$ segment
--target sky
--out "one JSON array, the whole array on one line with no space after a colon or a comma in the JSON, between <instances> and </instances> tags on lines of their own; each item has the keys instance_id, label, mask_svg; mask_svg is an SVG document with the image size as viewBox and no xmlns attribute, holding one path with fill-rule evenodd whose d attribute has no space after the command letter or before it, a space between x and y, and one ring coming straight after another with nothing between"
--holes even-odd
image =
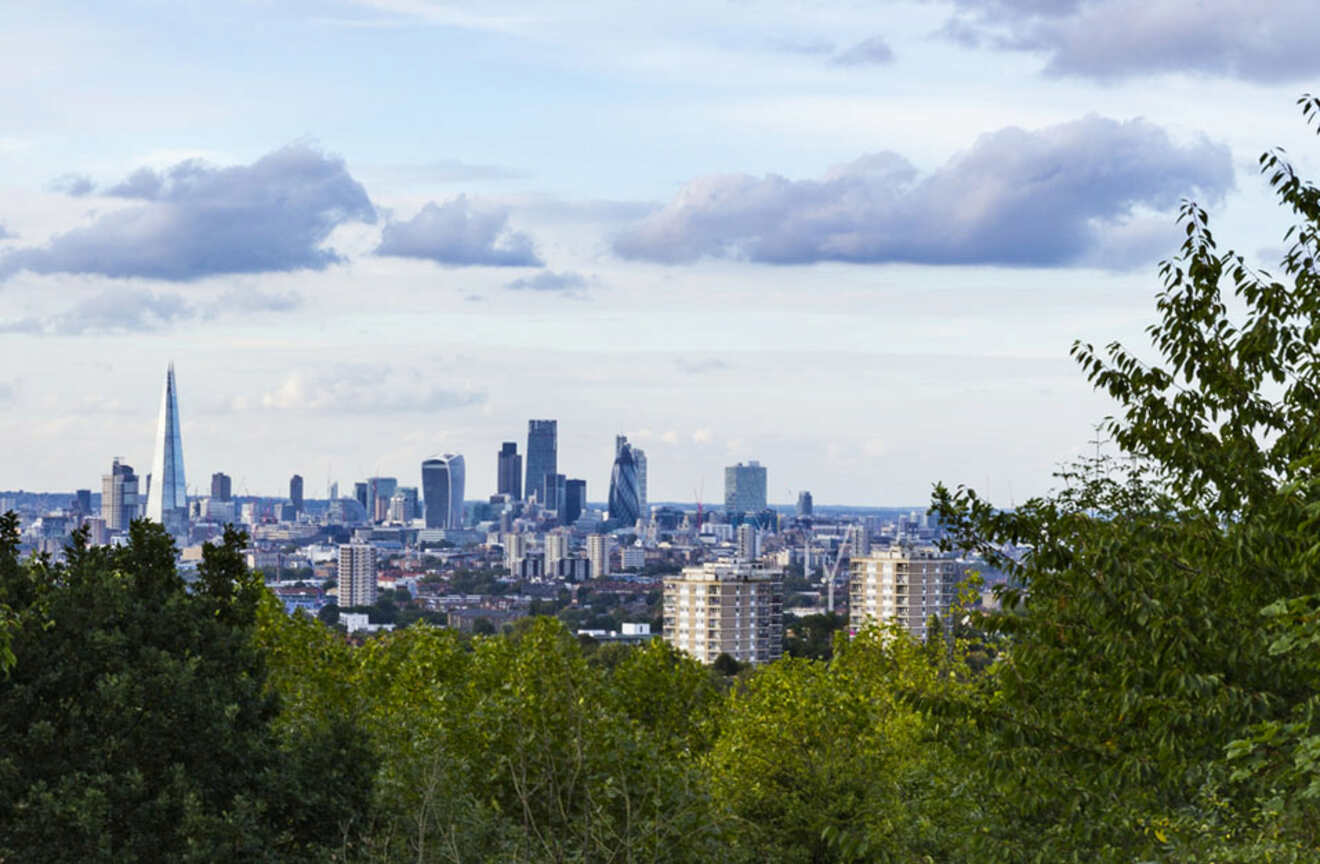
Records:
<instances>
[{"instance_id":1,"label":"sky","mask_svg":"<svg viewBox=\"0 0 1320 864\"><path fill-rule=\"evenodd\" d=\"M1277 268L1288 222L1256 168L1261 152L1281 146L1304 176L1317 176L1317 142L1294 103L1320 76L1320 21L1305 0L966 0L835 2L434 2L430 0L62 2L7 3L0 39L0 489L94 489L116 455L146 471L167 363L175 363L189 491L205 494L212 471L230 473L237 493L284 495L290 474L305 476L309 498L375 474L420 486L420 461L437 452L465 454L469 499L493 493L500 441L525 443L528 418L558 418L560 471L587 480L590 500L605 499L616 433L647 450L651 500L721 501L723 466L756 458L767 466L770 501L786 504L808 489L819 504L924 505L935 482L971 485L1005 506L1048 491L1060 466L1091 450L1096 426L1115 406L1091 389L1067 353L1074 340L1145 347L1161 260L1178 253L1178 204L1188 198L1207 208L1217 237L1266 269Z\"/></svg>"}]
</instances>

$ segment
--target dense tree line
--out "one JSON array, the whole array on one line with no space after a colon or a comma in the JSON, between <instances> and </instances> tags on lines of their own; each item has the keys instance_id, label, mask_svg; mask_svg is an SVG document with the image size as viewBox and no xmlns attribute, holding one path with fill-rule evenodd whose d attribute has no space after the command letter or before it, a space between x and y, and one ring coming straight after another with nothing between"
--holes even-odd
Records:
<instances>
[{"instance_id":1,"label":"dense tree line","mask_svg":"<svg viewBox=\"0 0 1320 864\"><path fill-rule=\"evenodd\" d=\"M552 617L525 619L504 634L468 638L421 622L354 647L317 619L286 614L242 565L240 534L209 548L191 589L175 573L170 540L154 525L135 523L128 546L93 550L78 536L65 563L19 559L15 517L0 524L0 861L246 860L616 862L1295 862L1320 860L1320 427L1320 192L1273 152L1261 166L1296 222L1278 279L1217 246L1204 211L1187 204L1183 250L1165 265L1150 359L1119 345L1074 348L1085 374L1117 403L1107 426L1113 453L1062 470L1057 492L1004 512L966 488L936 490L933 507L959 548L975 550L1009 577L998 612L957 611L926 645L887 629L827 641L835 620L799 621L790 658L758 669L707 670L657 641L635 649L581 642Z\"/></svg>"}]
</instances>

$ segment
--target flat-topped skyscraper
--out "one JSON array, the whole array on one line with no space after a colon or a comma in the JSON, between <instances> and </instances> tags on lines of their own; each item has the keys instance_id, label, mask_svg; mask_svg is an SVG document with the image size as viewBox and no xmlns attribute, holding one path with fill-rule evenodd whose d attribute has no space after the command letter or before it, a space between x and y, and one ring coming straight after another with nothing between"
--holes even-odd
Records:
<instances>
[{"instance_id":1,"label":"flat-topped skyscraper","mask_svg":"<svg viewBox=\"0 0 1320 864\"><path fill-rule=\"evenodd\" d=\"M183 534L187 528L187 510L186 487L174 367L172 363L168 366L155 439L155 447L145 517L162 524L171 534Z\"/></svg>"},{"instance_id":2,"label":"flat-topped skyscraper","mask_svg":"<svg viewBox=\"0 0 1320 864\"><path fill-rule=\"evenodd\" d=\"M538 501L544 505L546 501L545 476L557 474L557 421L548 419L533 419L528 422L528 439L526 451L526 480L523 491L524 496L529 499L535 494Z\"/></svg>"}]
</instances>

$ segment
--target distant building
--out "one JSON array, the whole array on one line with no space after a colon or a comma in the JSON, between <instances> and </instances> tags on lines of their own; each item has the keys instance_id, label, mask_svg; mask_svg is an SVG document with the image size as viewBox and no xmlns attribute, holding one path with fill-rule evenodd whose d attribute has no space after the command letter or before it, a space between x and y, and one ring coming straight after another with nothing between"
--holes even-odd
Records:
<instances>
[{"instance_id":1,"label":"distant building","mask_svg":"<svg viewBox=\"0 0 1320 864\"><path fill-rule=\"evenodd\" d=\"M338 572L338 606L343 607L365 606L374 604L377 595L376 574L376 549L368 544L351 543L339 545Z\"/></svg>"},{"instance_id":2,"label":"distant building","mask_svg":"<svg viewBox=\"0 0 1320 864\"><path fill-rule=\"evenodd\" d=\"M962 577L961 567L953 557L933 547L906 547L894 546L863 557L852 557L850 565L850 632L855 633L869 622L896 622L916 639L926 640L927 624L931 615L947 616L957 597L957 586Z\"/></svg>"},{"instance_id":3,"label":"distant building","mask_svg":"<svg viewBox=\"0 0 1320 864\"><path fill-rule=\"evenodd\" d=\"M568 557L569 550L568 535L559 530L546 534L544 547L545 553L545 567L547 574L557 574L557 561Z\"/></svg>"},{"instance_id":4,"label":"distant building","mask_svg":"<svg viewBox=\"0 0 1320 864\"><path fill-rule=\"evenodd\" d=\"M179 535L187 532L187 497L180 423L174 368L172 362L168 367L158 419L153 460L145 516L163 525L171 534Z\"/></svg>"},{"instance_id":5,"label":"distant building","mask_svg":"<svg viewBox=\"0 0 1320 864\"><path fill-rule=\"evenodd\" d=\"M518 454L516 442L503 442L497 457L497 494L510 496L511 500L522 500L522 456Z\"/></svg>"},{"instance_id":6,"label":"distant building","mask_svg":"<svg viewBox=\"0 0 1320 864\"><path fill-rule=\"evenodd\" d=\"M425 460L422 464L422 488L425 502L426 524L428 528L442 528L457 529L463 526L463 505L465 489L465 462L460 454L444 454Z\"/></svg>"},{"instance_id":7,"label":"distant building","mask_svg":"<svg viewBox=\"0 0 1320 864\"><path fill-rule=\"evenodd\" d=\"M400 498L402 502L401 507L401 521L405 523L417 518L421 515L419 487L408 487L400 486L395 494L395 498Z\"/></svg>"},{"instance_id":8,"label":"distant building","mask_svg":"<svg viewBox=\"0 0 1320 864\"><path fill-rule=\"evenodd\" d=\"M620 568L625 571L634 570L640 570L644 568L646 563L646 558L645 549L639 546L633 545L620 548Z\"/></svg>"},{"instance_id":9,"label":"distant building","mask_svg":"<svg viewBox=\"0 0 1320 864\"><path fill-rule=\"evenodd\" d=\"M557 474L557 420L528 420L528 439L526 451L526 480L524 494L529 499L535 494L538 501L544 503L546 498L544 483L546 476Z\"/></svg>"},{"instance_id":10,"label":"distant building","mask_svg":"<svg viewBox=\"0 0 1320 864\"><path fill-rule=\"evenodd\" d=\"M97 516L89 516L84 519L83 525L88 529L88 544L94 546L102 546L108 543L109 539L106 521L104 518Z\"/></svg>"},{"instance_id":11,"label":"distant building","mask_svg":"<svg viewBox=\"0 0 1320 864\"><path fill-rule=\"evenodd\" d=\"M577 522L586 508L586 481L582 479L568 479L565 484L565 499L563 507L560 511L560 521L564 524L572 524Z\"/></svg>"},{"instance_id":12,"label":"distant building","mask_svg":"<svg viewBox=\"0 0 1320 864\"><path fill-rule=\"evenodd\" d=\"M91 515L91 491L88 489L80 489L75 491L74 507L77 515L83 516L87 516Z\"/></svg>"},{"instance_id":13,"label":"distant building","mask_svg":"<svg viewBox=\"0 0 1320 864\"><path fill-rule=\"evenodd\" d=\"M848 530L849 554L851 558L866 557L871 555L872 546L870 529L864 524L849 526Z\"/></svg>"},{"instance_id":14,"label":"distant building","mask_svg":"<svg viewBox=\"0 0 1320 864\"><path fill-rule=\"evenodd\" d=\"M364 518L369 521L371 517L371 511L368 507L368 483L364 482L356 482L354 485L354 498L360 505L364 514Z\"/></svg>"},{"instance_id":15,"label":"distant building","mask_svg":"<svg viewBox=\"0 0 1320 864\"><path fill-rule=\"evenodd\" d=\"M757 513L767 508L767 473L765 467L754 460L745 465L741 463L725 468L725 511L732 512Z\"/></svg>"},{"instance_id":16,"label":"distant building","mask_svg":"<svg viewBox=\"0 0 1320 864\"><path fill-rule=\"evenodd\" d=\"M796 511L798 516L809 516L813 515L814 506L812 494L808 491L801 491L798 496Z\"/></svg>"},{"instance_id":17,"label":"distant building","mask_svg":"<svg viewBox=\"0 0 1320 864\"><path fill-rule=\"evenodd\" d=\"M751 561L759 558L760 550L759 535L756 525L745 523L737 527L736 535L738 552L738 558L745 561Z\"/></svg>"},{"instance_id":18,"label":"distant building","mask_svg":"<svg viewBox=\"0 0 1320 864\"><path fill-rule=\"evenodd\" d=\"M722 652L741 662L764 663L775 661L782 655L783 624L782 620L783 584L781 571L754 563L722 560L684 568L681 575L664 579L664 640L676 648L685 651L704 663L712 663Z\"/></svg>"},{"instance_id":19,"label":"distant building","mask_svg":"<svg viewBox=\"0 0 1320 864\"><path fill-rule=\"evenodd\" d=\"M616 438L616 456L612 467L608 506L609 519L625 525L633 525L642 514L638 486L637 470L630 445L622 435Z\"/></svg>"},{"instance_id":20,"label":"distant building","mask_svg":"<svg viewBox=\"0 0 1320 864\"><path fill-rule=\"evenodd\" d=\"M125 531L131 522L139 516L138 479L131 466L123 463L117 458L113 460L111 474L103 475L102 484L101 515L108 531Z\"/></svg>"},{"instance_id":21,"label":"distant building","mask_svg":"<svg viewBox=\"0 0 1320 864\"><path fill-rule=\"evenodd\" d=\"M230 476L222 472L213 473L211 477L210 497L214 500L222 502L229 502L232 498L232 481Z\"/></svg>"},{"instance_id":22,"label":"distant building","mask_svg":"<svg viewBox=\"0 0 1320 864\"><path fill-rule=\"evenodd\" d=\"M587 537L586 549L592 578L604 578L610 574L610 559L611 539L608 535L600 534L592 534Z\"/></svg>"},{"instance_id":23,"label":"distant building","mask_svg":"<svg viewBox=\"0 0 1320 864\"><path fill-rule=\"evenodd\" d=\"M301 513L304 508L304 500L303 479L301 475L295 474L290 478L289 489L289 498L296 514Z\"/></svg>"},{"instance_id":24,"label":"distant building","mask_svg":"<svg viewBox=\"0 0 1320 864\"><path fill-rule=\"evenodd\" d=\"M562 474L546 475L543 486L545 493L543 504L544 509L552 511L559 514L562 522L562 509L564 505L566 496L566 477Z\"/></svg>"},{"instance_id":25,"label":"distant building","mask_svg":"<svg viewBox=\"0 0 1320 864\"><path fill-rule=\"evenodd\" d=\"M632 453L636 469L639 507L639 515L644 519L649 512L648 493L648 475L647 458L644 450L633 446Z\"/></svg>"},{"instance_id":26,"label":"distant building","mask_svg":"<svg viewBox=\"0 0 1320 864\"><path fill-rule=\"evenodd\" d=\"M512 532L501 535L501 543L504 554L504 564L511 574L517 569L519 560L523 558L526 553L527 545L527 538L525 534Z\"/></svg>"},{"instance_id":27,"label":"distant building","mask_svg":"<svg viewBox=\"0 0 1320 864\"><path fill-rule=\"evenodd\" d=\"M383 521L387 518L389 501L397 490L398 484L397 478L391 477L369 477L366 483L366 500L364 504L369 519L376 521Z\"/></svg>"}]
</instances>

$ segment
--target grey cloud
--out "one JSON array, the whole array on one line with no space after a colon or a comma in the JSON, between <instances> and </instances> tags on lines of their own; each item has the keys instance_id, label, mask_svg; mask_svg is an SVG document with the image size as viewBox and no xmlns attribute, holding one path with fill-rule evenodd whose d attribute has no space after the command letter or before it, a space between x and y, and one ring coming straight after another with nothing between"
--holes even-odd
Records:
<instances>
[{"instance_id":1,"label":"grey cloud","mask_svg":"<svg viewBox=\"0 0 1320 864\"><path fill-rule=\"evenodd\" d=\"M1312 0L1142 0L954 0L958 10L941 31L962 44L982 44L1001 49L1040 52L1047 57L1046 73L1105 79L1139 74L1186 71L1262 81L1284 81L1305 78L1320 72L1320 53L1314 49L1320 38L1320 23Z\"/></svg>"},{"instance_id":2,"label":"grey cloud","mask_svg":"<svg viewBox=\"0 0 1320 864\"><path fill-rule=\"evenodd\" d=\"M891 63L895 57L892 49L884 38L879 36L873 36L858 43L847 50L835 56L832 61L835 65L846 66L871 65L879 65Z\"/></svg>"},{"instance_id":3,"label":"grey cloud","mask_svg":"<svg viewBox=\"0 0 1320 864\"><path fill-rule=\"evenodd\" d=\"M160 197L166 186L166 177L149 168L140 168L119 183L107 189L105 194L118 197L147 200L155 200ZM170 172L171 177L182 176L196 163L186 162L178 165Z\"/></svg>"},{"instance_id":4,"label":"grey cloud","mask_svg":"<svg viewBox=\"0 0 1320 864\"><path fill-rule=\"evenodd\" d=\"M12 239L16 236L10 232L2 225L0 225L0 240Z\"/></svg>"},{"instance_id":5,"label":"grey cloud","mask_svg":"<svg viewBox=\"0 0 1320 864\"><path fill-rule=\"evenodd\" d=\"M1215 200L1233 185L1233 168L1228 148L1204 139L1180 147L1160 128L1141 119L1123 122L1092 116L1031 132L1013 126L982 136L968 149L925 177L897 153L873 154L830 171L823 179L795 181L780 176L720 175L692 180L671 202L614 239L614 250L623 257L677 264L705 257L735 257L782 265L826 261L1039 266L1070 264L1123 266L1133 261L1096 261L1095 255L1115 232L1123 236L1123 256L1142 246L1130 229L1139 213L1168 210L1193 192Z\"/></svg>"},{"instance_id":6,"label":"grey cloud","mask_svg":"<svg viewBox=\"0 0 1320 864\"><path fill-rule=\"evenodd\" d=\"M343 162L304 144L294 144L266 155L252 164L219 168L194 160L178 164L161 175L144 168L107 192L112 195L140 200L140 204L100 215L90 224L58 235L43 247L20 248L0 257L0 278L24 269L39 273L77 273L187 281L220 274L272 272L324 268L341 260L333 250L321 247L333 229L348 221L374 222L375 211L362 186L350 176Z\"/></svg>"},{"instance_id":7,"label":"grey cloud","mask_svg":"<svg viewBox=\"0 0 1320 864\"><path fill-rule=\"evenodd\" d=\"M243 286L230 289L221 294L216 302L218 306L234 311L244 312L253 311L290 311L301 306L303 301L301 295L291 291L286 292L264 291L251 286Z\"/></svg>"},{"instance_id":8,"label":"grey cloud","mask_svg":"<svg viewBox=\"0 0 1320 864\"><path fill-rule=\"evenodd\" d=\"M380 255L419 258L450 266L539 266L543 263L536 253L532 239L524 233L511 230L508 226L508 207L470 202L464 194L441 205L429 201L411 220L388 222L383 229L381 241L375 252Z\"/></svg>"},{"instance_id":9,"label":"grey cloud","mask_svg":"<svg viewBox=\"0 0 1320 864\"><path fill-rule=\"evenodd\" d=\"M190 318L195 314L195 309L179 294L168 292L157 293L146 290L120 290L104 291L78 302L66 311L46 318L30 317L0 321L0 332L54 335L78 335L86 333L127 333L157 330L176 322Z\"/></svg>"},{"instance_id":10,"label":"grey cloud","mask_svg":"<svg viewBox=\"0 0 1320 864\"><path fill-rule=\"evenodd\" d=\"M269 409L319 412L377 414L423 413L449 410L483 404L487 398L485 391L451 389L435 384L421 369L402 369L386 364L343 364L329 369L291 373L275 388L261 397L261 405Z\"/></svg>"},{"instance_id":11,"label":"grey cloud","mask_svg":"<svg viewBox=\"0 0 1320 864\"><path fill-rule=\"evenodd\" d=\"M85 175L74 173L67 173L56 178L50 184L50 189L75 197L83 197L91 193L94 189L94 185L91 179Z\"/></svg>"},{"instance_id":12,"label":"grey cloud","mask_svg":"<svg viewBox=\"0 0 1320 864\"><path fill-rule=\"evenodd\" d=\"M564 294L569 295L585 292L588 280L579 273L568 271L558 273L548 270L542 270L533 276L516 279L506 285L507 289L514 290Z\"/></svg>"}]
</instances>

